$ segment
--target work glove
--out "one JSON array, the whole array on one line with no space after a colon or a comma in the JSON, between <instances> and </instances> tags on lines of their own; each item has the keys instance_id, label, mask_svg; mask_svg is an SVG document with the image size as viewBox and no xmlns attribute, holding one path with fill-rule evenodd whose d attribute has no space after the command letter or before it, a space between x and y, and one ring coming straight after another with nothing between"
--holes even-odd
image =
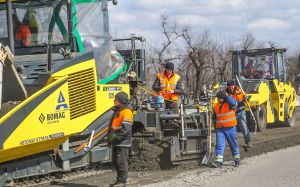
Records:
<instances>
[{"instance_id":1,"label":"work glove","mask_svg":"<svg viewBox=\"0 0 300 187\"><path fill-rule=\"evenodd\" d=\"M116 132L112 131L108 134L107 141L108 139L108 143L110 143L110 144L116 141L119 141L119 139L117 135L116 136Z\"/></svg>"},{"instance_id":2,"label":"work glove","mask_svg":"<svg viewBox=\"0 0 300 187\"><path fill-rule=\"evenodd\" d=\"M110 145L113 141L113 132L109 132L107 136L107 140Z\"/></svg>"}]
</instances>

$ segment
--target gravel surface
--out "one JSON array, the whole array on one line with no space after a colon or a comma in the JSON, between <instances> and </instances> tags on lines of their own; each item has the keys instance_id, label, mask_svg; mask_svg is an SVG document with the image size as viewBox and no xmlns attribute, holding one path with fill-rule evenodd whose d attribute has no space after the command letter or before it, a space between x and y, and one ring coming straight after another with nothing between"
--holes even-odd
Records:
<instances>
[{"instance_id":1,"label":"gravel surface","mask_svg":"<svg viewBox=\"0 0 300 187\"><path fill-rule=\"evenodd\" d=\"M142 147L140 153L140 154L131 157L130 160L129 166L131 171L141 171L146 172L144 171L160 170L161 167L165 167L163 166L166 165L164 161L167 161L167 158L164 158L164 155L168 156L164 153L165 147L164 149L163 145L151 144L147 142L144 142L141 147Z\"/></svg>"},{"instance_id":2,"label":"gravel surface","mask_svg":"<svg viewBox=\"0 0 300 187\"><path fill-rule=\"evenodd\" d=\"M219 169L196 170L195 171L185 172L178 175L173 179L158 183L146 185L148 187L155 187L159 186L163 187L174 186L204 186L209 187L220 186L224 187L247 186L251 186L255 187L258 186L271 187L275 186L284 187L300 187L300 162L299 158L300 150L300 146L290 148L281 150L250 158L244 160L241 166L238 168L233 167L229 161L225 166Z\"/></svg>"},{"instance_id":3,"label":"gravel surface","mask_svg":"<svg viewBox=\"0 0 300 187\"><path fill-rule=\"evenodd\" d=\"M168 161L168 154L169 150L167 149L165 144L149 144L145 143L145 147L142 153L138 156L131 157L130 162L130 168L131 170L129 174L128 186L139 186L151 184L177 178L181 175L190 175L190 172L196 174L199 179L193 179L195 183L188 181L189 186L198 186L199 180L204 181L208 178L229 172L235 168L230 166L220 170L213 170L207 167L200 165L196 162L177 166L171 165L170 161ZM295 127L291 128L286 127L274 128L270 128L263 132L252 135L253 147L252 149L247 149L243 147L243 138L241 133L239 133L239 142L241 150L242 162L247 158L287 148L300 145L300 112L297 112L297 121ZM64 183L52 186L107 186L115 180L116 173L109 173L107 174L99 175L72 181L68 183ZM225 160L231 160L231 156L228 147L225 154ZM228 165L232 165L232 163L228 161ZM246 164L241 166L242 168L248 165ZM155 184L157 186L161 186L156 184Z\"/></svg>"}]
</instances>

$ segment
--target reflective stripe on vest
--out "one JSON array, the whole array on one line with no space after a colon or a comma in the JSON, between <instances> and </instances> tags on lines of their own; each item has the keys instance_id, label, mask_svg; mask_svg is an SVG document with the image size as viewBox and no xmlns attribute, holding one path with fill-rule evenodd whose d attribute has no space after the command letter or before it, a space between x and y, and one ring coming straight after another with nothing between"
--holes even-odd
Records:
<instances>
[{"instance_id":1,"label":"reflective stripe on vest","mask_svg":"<svg viewBox=\"0 0 300 187\"><path fill-rule=\"evenodd\" d=\"M234 118L229 118L225 120L216 120L216 123L221 123L222 124L232 121L236 120L236 117L232 117Z\"/></svg>"},{"instance_id":2,"label":"reflective stripe on vest","mask_svg":"<svg viewBox=\"0 0 300 187\"><path fill-rule=\"evenodd\" d=\"M124 109L122 110L118 113L116 113L112 121L112 125L111 126L112 130L116 131L122 129L122 123L128 123L132 125L133 121L133 115L131 110L129 109Z\"/></svg>"},{"instance_id":3,"label":"reflective stripe on vest","mask_svg":"<svg viewBox=\"0 0 300 187\"><path fill-rule=\"evenodd\" d=\"M177 101L178 99L178 95L174 93L167 93L172 90L174 90L175 92L176 86L177 84L180 79L180 76L178 74L174 73L174 74L169 80L168 78L164 73L158 74L157 73L157 77L160 81L161 86L162 85L166 85L166 86L160 93L165 99L170 100Z\"/></svg>"},{"instance_id":4,"label":"reflective stripe on vest","mask_svg":"<svg viewBox=\"0 0 300 187\"><path fill-rule=\"evenodd\" d=\"M215 114L218 116L216 117L221 117L228 116L236 113L234 111L230 111L230 112L219 114Z\"/></svg>"},{"instance_id":5,"label":"reflective stripe on vest","mask_svg":"<svg viewBox=\"0 0 300 187\"><path fill-rule=\"evenodd\" d=\"M228 127L232 127L237 125L236 116L234 110L231 110L228 103L224 103L222 106L221 111L220 110L221 104L219 103L218 102L214 109L216 116L216 128Z\"/></svg>"}]
</instances>

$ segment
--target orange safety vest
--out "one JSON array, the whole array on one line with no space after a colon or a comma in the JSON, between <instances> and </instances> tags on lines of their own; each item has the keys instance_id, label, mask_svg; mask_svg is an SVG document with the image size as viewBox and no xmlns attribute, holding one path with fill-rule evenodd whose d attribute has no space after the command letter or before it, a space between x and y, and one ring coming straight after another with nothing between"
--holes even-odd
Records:
<instances>
[{"instance_id":1,"label":"orange safety vest","mask_svg":"<svg viewBox=\"0 0 300 187\"><path fill-rule=\"evenodd\" d=\"M20 25L18 29L16 30L15 37L17 41L21 41L22 42L24 46L29 46L30 44L30 40L31 34L30 30L28 26Z\"/></svg>"},{"instance_id":2,"label":"orange safety vest","mask_svg":"<svg viewBox=\"0 0 300 187\"><path fill-rule=\"evenodd\" d=\"M131 124L132 126L133 120L133 112L129 109L125 108L127 109L124 109L117 113L116 114L113 119L112 121L111 128L114 132L115 131L122 129L122 122L127 122Z\"/></svg>"},{"instance_id":3,"label":"orange safety vest","mask_svg":"<svg viewBox=\"0 0 300 187\"><path fill-rule=\"evenodd\" d=\"M237 107L235 111L238 113L241 111L243 111L245 109L245 105L244 102L245 96L242 92L240 88L237 86L236 85L234 91L233 95L230 91L229 93L231 97L232 96L235 100L237 103Z\"/></svg>"},{"instance_id":4,"label":"orange safety vest","mask_svg":"<svg viewBox=\"0 0 300 187\"><path fill-rule=\"evenodd\" d=\"M238 102L243 102L244 98L244 96L239 87L236 86L233 94L230 94L235 100L238 104Z\"/></svg>"},{"instance_id":5,"label":"orange safety vest","mask_svg":"<svg viewBox=\"0 0 300 187\"><path fill-rule=\"evenodd\" d=\"M236 126L237 124L236 116L235 111L236 110L232 110L229 108L229 104L226 102L222 105L221 112L220 109L221 104L218 102L215 107L214 110L214 111L216 115L216 123L215 128L230 127Z\"/></svg>"},{"instance_id":6,"label":"orange safety vest","mask_svg":"<svg viewBox=\"0 0 300 187\"><path fill-rule=\"evenodd\" d=\"M178 100L178 95L174 93L168 93L172 90L175 90L177 84L180 79L180 76L178 74L174 73L172 77L169 80L168 78L165 74L165 72L161 73L162 74L158 73L157 75L157 79L159 79L161 85L166 85L166 87L161 90L163 91L159 92L159 95L161 95L166 99L176 101Z\"/></svg>"}]
</instances>

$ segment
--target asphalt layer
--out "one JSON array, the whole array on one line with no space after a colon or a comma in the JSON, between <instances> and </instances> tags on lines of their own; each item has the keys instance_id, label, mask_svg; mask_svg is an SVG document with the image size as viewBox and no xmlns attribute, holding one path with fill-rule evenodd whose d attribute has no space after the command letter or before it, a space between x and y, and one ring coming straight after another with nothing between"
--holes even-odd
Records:
<instances>
[{"instance_id":1,"label":"asphalt layer","mask_svg":"<svg viewBox=\"0 0 300 187\"><path fill-rule=\"evenodd\" d=\"M218 169L210 169L206 171L196 170L187 172L183 172L175 178L158 183L147 185L147 187L166 186L201 186L212 187L216 186L229 187L248 186L259 187L257 186L270 187L276 186L283 187L300 187L300 160L298 159L300 151L300 146L297 146L257 156L245 159L240 167L235 168L227 162L226 165Z\"/></svg>"},{"instance_id":2,"label":"asphalt layer","mask_svg":"<svg viewBox=\"0 0 300 187\"><path fill-rule=\"evenodd\" d=\"M216 173L212 172L213 177L211 175L207 175L206 172L210 172L212 169L197 162L190 162L190 163L177 166L172 165L166 158L168 152L161 146L157 147L157 145L147 145L144 153L139 157L135 157L131 158L130 166L131 170L129 174L128 186L140 186L152 184L155 186L164 186L163 182L179 178L182 180L189 180L179 177L187 172L196 173L198 178L202 181L218 176L218 172ZM243 138L241 133L239 133L239 142L241 151L242 163L248 163L249 157L260 155L270 152L272 152L294 146L300 145L300 113L298 109L296 116L296 123L294 127L272 127L263 132L258 133L255 135L251 133L253 147L250 149L246 149L243 142ZM116 176L116 173L108 173L102 175L85 178L79 180L75 180L70 182L53 185L51 186L109 186L114 180ZM225 173L230 172L235 170L232 166L231 156L229 151L227 148L224 159L230 161L226 164L230 166L223 169ZM197 185L188 181L182 186L198 186L199 181L197 180ZM172 186L181 186L174 183ZM170 186L173 183L166 183ZM246 166L242 165L241 168Z\"/></svg>"}]
</instances>

